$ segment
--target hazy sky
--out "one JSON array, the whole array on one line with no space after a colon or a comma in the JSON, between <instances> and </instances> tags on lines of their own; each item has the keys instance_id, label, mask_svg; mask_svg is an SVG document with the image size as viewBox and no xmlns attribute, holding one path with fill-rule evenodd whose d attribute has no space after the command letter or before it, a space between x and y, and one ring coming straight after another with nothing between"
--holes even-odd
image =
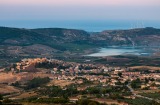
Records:
<instances>
[{"instance_id":1,"label":"hazy sky","mask_svg":"<svg viewBox=\"0 0 160 105\"><path fill-rule=\"evenodd\" d=\"M94 20L98 21L123 20L131 20L146 21L150 21L159 22L160 20L160 0L0 0L0 22L3 22L2 26L5 22L6 22L13 21L36 21L40 20L47 21L53 20L51 21L59 21L64 20L62 21L74 20L81 21Z\"/></svg>"}]
</instances>

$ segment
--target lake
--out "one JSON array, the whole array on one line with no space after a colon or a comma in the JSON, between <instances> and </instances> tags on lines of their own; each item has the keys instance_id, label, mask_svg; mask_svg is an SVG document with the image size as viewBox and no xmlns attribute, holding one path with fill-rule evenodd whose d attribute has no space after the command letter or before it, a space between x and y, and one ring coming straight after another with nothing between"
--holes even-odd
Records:
<instances>
[{"instance_id":1,"label":"lake","mask_svg":"<svg viewBox=\"0 0 160 105\"><path fill-rule=\"evenodd\" d=\"M98 57L109 56L124 55L136 55L147 56L151 54L151 53L144 48L142 47L125 47L111 46L112 47L101 48L100 47L99 52L87 55L87 56Z\"/></svg>"}]
</instances>

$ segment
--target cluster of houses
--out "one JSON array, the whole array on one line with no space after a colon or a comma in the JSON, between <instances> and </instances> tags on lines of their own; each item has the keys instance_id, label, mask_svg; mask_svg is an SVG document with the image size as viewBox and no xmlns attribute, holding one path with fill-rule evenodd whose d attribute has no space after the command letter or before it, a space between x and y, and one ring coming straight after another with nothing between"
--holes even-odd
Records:
<instances>
[{"instance_id":1,"label":"cluster of houses","mask_svg":"<svg viewBox=\"0 0 160 105\"><path fill-rule=\"evenodd\" d=\"M68 80L72 81L76 79L75 78L79 77L84 78L90 81L98 81L98 82L106 84L107 83L111 85L116 85L117 82L125 83L125 81L132 81L137 79L138 77L141 81L145 81L146 77L148 79L154 78L154 81L150 81L146 84L142 84L141 88L150 87L150 89L157 89L160 84L160 82L158 82L160 79L160 73L154 73L144 74L143 72L139 71L130 70L129 68L121 67L109 67L102 64L100 65L101 64L94 65L96 64L89 64L85 63L81 64L81 63L70 62L66 62L58 60L53 59L41 58L37 58L33 59L23 59L21 62L17 63L15 68L20 71L22 70L27 71L36 71L37 68L35 66L36 64L41 63L47 63L55 65L53 68L49 68L49 72L46 72L52 74L50 77L51 79L64 80ZM78 82L82 82L84 81L80 81ZM121 76L119 75L120 73L121 75Z\"/></svg>"}]
</instances>

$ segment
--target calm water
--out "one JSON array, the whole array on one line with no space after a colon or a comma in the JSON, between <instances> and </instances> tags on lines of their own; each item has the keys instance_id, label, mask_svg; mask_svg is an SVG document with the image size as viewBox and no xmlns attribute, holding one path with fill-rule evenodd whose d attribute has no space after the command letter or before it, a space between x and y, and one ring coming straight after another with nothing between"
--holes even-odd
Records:
<instances>
[{"instance_id":1,"label":"calm water","mask_svg":"<svg viewBox=\"0 0 160 105\"><path fill-rule=\"evenodd\" d=\"M95 53L87 55L88 56L99 57L103 56L107 56L122 55L139 55L146 56L151 54L143 48L128 47L115 47L111 46L113 47L101 48L100 49L98 53Z\"/></svg>"},{"instance_id":2,"label":"calm water","mask_svg":"<svg viewBox=\"0 0 160 105\"><path fill-rule=\"evenodd\" d=\"M91 32L97 32L105 30L123 29L130 29L132 25L137 25L135 24L140 23L143 21L127 20L68 20L60 21L42 20L21 20L5 21L0 20L0 26L12 27L25 28L56 28L54 27L63 28L80 29L85 30ZM160 26L160 22L158 21L144 21L145 24L144 27L152 27L159 28ZM133 27L131 28L135 28L137 27Z\"/></svg>"}]
</instances>

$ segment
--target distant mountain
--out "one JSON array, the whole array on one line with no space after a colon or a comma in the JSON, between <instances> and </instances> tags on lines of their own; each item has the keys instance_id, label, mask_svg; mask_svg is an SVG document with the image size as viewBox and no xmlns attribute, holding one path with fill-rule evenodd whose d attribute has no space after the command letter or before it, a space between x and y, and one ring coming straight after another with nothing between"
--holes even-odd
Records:
<instances>
[{"instance_id":1,"label":"distant mountain","mask_svg":"<svg viewBox=\"0 0 160 105\"><path fill-rule=\"evenodd\" d=\"M79 30L71 29L57 28L42 28L40 29L32 29L32 31L33 31L40 34L47 36L49 36L56 39L60 39L64 41L71 42L69 41L83 40L87 40L89 36L89 33L85 32L87 31Z\"/></svg>"},{"instance_id":2,"label":"distant mountain","mask_svg":"<svg viewBox=\"0 0 160 105\"><path fill-rule=\"evenodd\" d=\"M160 44L160 29L156 29L151 27L146 27L148 28L141 28L126 30L109 30L98 33L93 34L91 38L94 43L104 45L125 45L142 46L159 46Z\"/></svg>"},{"instance_id":3,"label":"distant mountain","mask_svg":"<svg viewBox=\"0 0 160 105\"><path fill-rule=\"evenodd\" d=\"M22 46L37 44L41 44L46 45L60 50L64 50L67 49L63 47L63 44L66 43L72 43L84 41L89 39L89 34L86 32L82 30L67 29L59 28L51 28L33 29L24 29L16 28L0 27L0 37L1 45L5 44L6 45L15 45Z\"/></svg>"},{"instance_id":4,"label":"distant mountain","mask_svg":"<svg viewBox=\"0 0 160 105\"><path fill-rule=\"evenodd\" d=\"M48 37L44 37L44 35L39 34L35 32L31 31L27 29L12 28L4 27L0 27L0 38L1 44L5 44L16 45L29 45L34 43L35 41L39 43L39 42L46 41L44 40L49 39Z\"/></svg>"},{"instance_id":5,"label":"distant mountain","mask_svg":"<svg viewBox=\"0 0 160 105\"><path fill-rule=\"evenodd\" d=\"M0 27L0 37L4 39L17 38L23 38L23 37L27 39L28 38L32 39L33 37L33 40L36 36L39 39L44 40L44 38L49 38L49 37L54 39L54 38L65 40L67 41L72 40L86 40L86 39L89 35L88 33L82 30L67 29L59 28L50 28L34 29L26 29L12 28L4 27Z\"/></svg>"},{"instance_id":6,"label":"distant mountain","mask_svg":"<svg viewBox=\"0 0 160 105\"><path fill-rule=\"evenodd\" d=\"M94 32L90 33L83 30L70 29L58 28L46 28L32 29L14 28L4 27L0 27L0 58L9 57L21 56L25 57L36 56L42 57L40 56L47 56L51 57L54 56L58 56L60 57L65 55L66 56L72 54L70 55L75 55L79 53L84 53L82 52L93 48L102 47L115 45L120 46L159 46L160 44L160 29L156 29L151 27L145 28L141 28L126 30L108 30L100 32Z\"/></svg>"}]
</instances>

